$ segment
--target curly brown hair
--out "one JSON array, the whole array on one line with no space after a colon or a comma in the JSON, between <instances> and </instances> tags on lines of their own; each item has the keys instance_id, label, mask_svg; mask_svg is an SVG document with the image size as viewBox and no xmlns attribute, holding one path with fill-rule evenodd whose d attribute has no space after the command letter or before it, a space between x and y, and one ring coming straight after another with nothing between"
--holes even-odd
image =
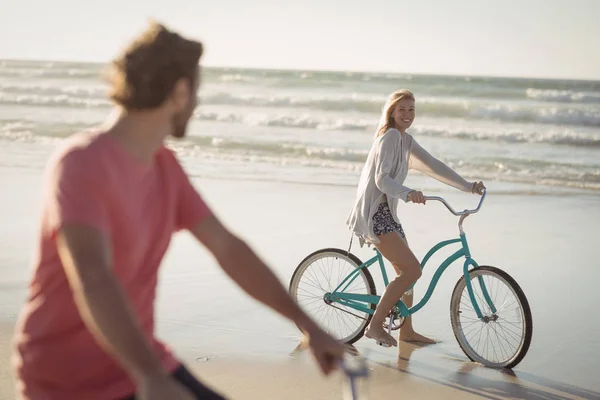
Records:
<instances>
[{"instance_id":1,"label":"curly brown hair","mask_svg":"<svg viewBox=\"0 0 600 400\"><path fill-rule=\"evenodd\" d=\"M199 62L203 52L203 46L201 42L187 39L168 29L163 25L154 21L150 21L149 27L130 43L117 58L111 62L108 77L110 85L109 97L116 103L129 111L155 108L161 105L171 93L176 82L182 78L187 79L193 88L199 76Z\"/></svg>"}]
</instances>

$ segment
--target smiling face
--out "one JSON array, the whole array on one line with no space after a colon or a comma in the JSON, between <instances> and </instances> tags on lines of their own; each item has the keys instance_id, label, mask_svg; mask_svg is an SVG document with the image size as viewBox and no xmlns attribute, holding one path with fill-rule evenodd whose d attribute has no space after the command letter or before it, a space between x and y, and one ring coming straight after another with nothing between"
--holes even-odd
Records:
<instances>
[{"instance_id":1,"label":"smiling face","mask_svg":"<svg viewBox=\"0 0 600 400\"><path fill-rule=\"evenodd\" d=\"M394 126L400 131L403 132L411 126L414 120L415 116L415 102L412 98L404 97L399 100L395 106L391 116L393 121Z\"/></svg>"},{"instance_id":2,"label":"smiling face","mask_svg":"<svg viewBox=\"0 0 600 400\"><path fill-rule=\"evenodd\" d=\"M401 132L404 133L406 129L410 127L415 117L415 96L409 89L399 89L389 95L385 105L383 106L378 127L375 134L375 138L379 137L385 134L388 129L393 128L397 129Z\"/></svg>"}]
</instances>

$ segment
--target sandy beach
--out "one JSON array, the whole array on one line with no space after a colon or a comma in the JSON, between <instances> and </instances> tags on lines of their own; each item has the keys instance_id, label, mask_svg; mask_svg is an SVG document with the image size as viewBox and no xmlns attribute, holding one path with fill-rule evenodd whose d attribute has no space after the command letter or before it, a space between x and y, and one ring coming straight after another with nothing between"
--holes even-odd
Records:
<instances>
[{"instance_id":1,"label":"sandy beach","mask_svg":"<svg viewBox=\"0 0 600 400\"><path fill-rule=\"evenodd\" d=\"M415 316L415 329L441 342L424 348L402 342L397 350L380 348L365 338L356 343L357 350L368 359L371 375L368 385L369 398L388 396L407 398L490 399L600 399L600 383L597 378L600 367L600 321L596 318L598 299L596 283L599 279L597 235L600 218L600 198L594 193L540 195L488 181L489 195L481 212L464 222L473 255L479 263L499 266L514 277L526 293L533 313L534 333L531 347L525 360L511 372L490 370L469 362L453 337L448 310L451 291L460 275L460 265L453 265L442 278L429 304ZM233 399L342 399L342 375L323 378L307 354L293 354L301 336L293 325L249 298L223 274L208 252L196 244L186 232L175 236L163 265L157 305L158 333L200 377ZM297 264L310 252L323 247L347 248L350 238L344 222L355 193L353 187L219 179L194 178L194 182L217 214L259 252L286 286ZM25 292L37 218L42 162L22 162L15 143L0 169L0 244L0 399L14 399L14 384L9 364L9 342L13 324ZM438 203L425 206L401 205L399 213L413 250L420 259L433 244L457 235L456 220ZM458 209L475 207L478 198L435 185L430 193L447 198ZM416 299L422 295L435 269L429 268L416 286ZM364 261L373 250L355 245L351 250ZM380 276L374 273L379 294L383 288ZM31 156L31 148L26 159L44 159Z\"/></svg>"}]
</instances>

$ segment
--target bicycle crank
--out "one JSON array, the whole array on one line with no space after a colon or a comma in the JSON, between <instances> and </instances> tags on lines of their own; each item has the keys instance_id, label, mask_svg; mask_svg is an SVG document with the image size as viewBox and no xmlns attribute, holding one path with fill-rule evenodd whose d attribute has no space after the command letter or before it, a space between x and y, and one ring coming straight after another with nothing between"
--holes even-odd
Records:
<instances>
[{"instance_id":1,"label":"bicycle crank","mask_svg":"<svg viewBox=\"0 0 600 400\"><path fill-rule=\"evenodd\" d=\"M384 321L383 325L386 330L391 331L389 330L394 331L400 329L403 325L406 319L404 316L400 316L396 313L391 313ZM391 319L391 330L390 328L390 324L389 322Z\"/></svg>"}]
</instances>

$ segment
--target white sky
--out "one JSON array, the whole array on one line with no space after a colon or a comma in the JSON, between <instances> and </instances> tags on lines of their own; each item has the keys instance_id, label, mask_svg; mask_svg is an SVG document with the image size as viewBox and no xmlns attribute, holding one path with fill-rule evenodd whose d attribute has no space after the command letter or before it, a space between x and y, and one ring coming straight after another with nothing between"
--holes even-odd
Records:
<instances>
[{"instance_id":1,"label":"white sky","mask_svg":"<svg viewBox=\"0 0 600 400\"><path fill-rule=\"evenodd\" d=\"M481 0L245 0L104 0L100 1L70 0L3 0L0 15L0 59L40 59L86 61L107 61L119 51L123 44L144 27L148 18L153 17L185 35L203 40L206 49L203 65L309 69L379 71L445 74L600 79L600 0L505 0L501 1Z\"/></svg>"}]
</instances>

